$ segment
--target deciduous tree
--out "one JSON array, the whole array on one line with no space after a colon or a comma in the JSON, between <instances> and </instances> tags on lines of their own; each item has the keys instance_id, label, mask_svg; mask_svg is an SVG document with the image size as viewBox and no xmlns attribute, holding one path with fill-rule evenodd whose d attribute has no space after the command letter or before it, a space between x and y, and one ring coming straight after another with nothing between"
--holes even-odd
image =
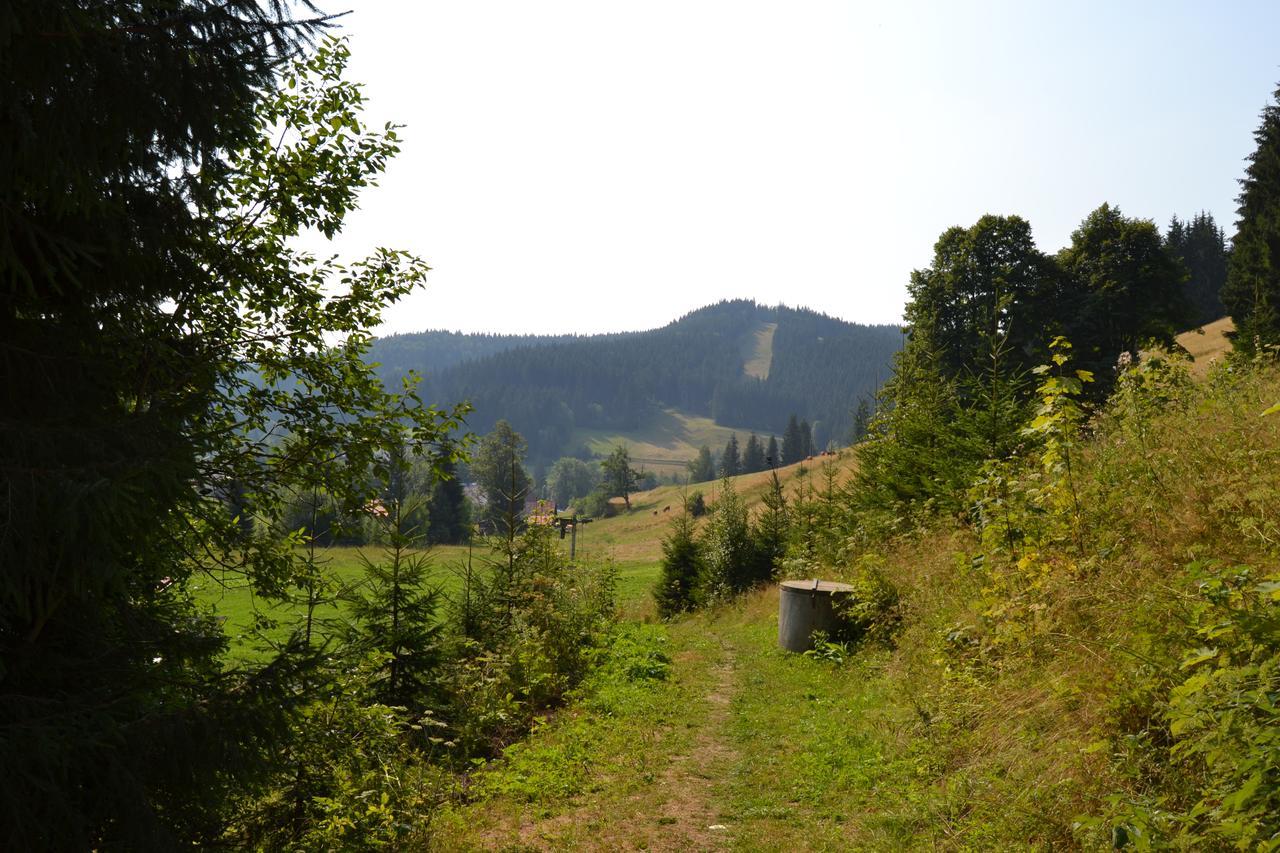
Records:
<instances>
[{"instance_id":1,"label":"deciduous tree","mask_svg":"<svg viewBox=\"0 0 1280 853\"><path fill-rule=\"evenodd\" d=\"M636 489L638 473L631 466L629 453L625 445L619 445L614 448L609 457L602 462L603 479L606 489L606 493L611 497L623 496L626 507L630 510L629 494Z\"/></svg>"},{"instance_id":2,"label":"deciduous tree","mask_svg":"<svg viewBox=\"0 0 1280 853\"><path fill-rule=\"evenodd\" d=\"M704 445L699 448L698 456L689 463L689 480L693 483L709 481L715 478L715 467L709 447Z\"/></svg>"},{"instance_id":3,"label":"deciduous tree","mask_svg":"<svg viewBox=\"0 0 1280 853\"><path fill-rule=\"evenodd\" d=\"M53 1L12 6L0 31L0 75L5 81L0 218L0 431L0 728L0 846L9 849L163 849L217 841L226 797L246 793L282 756L278 738L311 682L303 676L316 657L299 634L260 665L232 670L222 664L226 635L192 600L187 582L210 570L251 585L260 596L279 599L308 578L307 559L274 533L290 494L325 492L345 511L363 505L393 443L428 454L456 424L455 415L420 405L409 385L387 392L362 359L383 307L423 283L427 267L407 254L385 249L354 263L317 259L291 246L306 227L330 237L399 146L393 126L371 131L359 119L360 89L341 80L347 49L333 41L288 66L318 26L288 19L288 5L237 0L81 4Z\"/></svg>"}]
</instances>

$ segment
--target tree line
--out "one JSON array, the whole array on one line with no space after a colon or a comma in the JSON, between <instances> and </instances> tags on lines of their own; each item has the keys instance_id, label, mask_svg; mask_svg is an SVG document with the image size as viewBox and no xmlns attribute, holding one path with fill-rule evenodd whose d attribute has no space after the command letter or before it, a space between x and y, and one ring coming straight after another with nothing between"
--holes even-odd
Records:
<instances>
[{"instance_id":1,"label":"tree line","mask_svg":"<svg viewBox=\"0 0 1280 853\"><path fill-rule=\"evenodd\" d=\"M468 399L475 409L471 422L477 430L487 431L502 418L525 435L534 465L548 465L559 456L578 455L570 445L576 428L634 431L664 407L713 418L718 423L763 430L776 428L776 412L796 411L811 422L818 444L846 441L852 426L851 400L871 397L886 375L892 354L902 345L897 326L860 326L808 311L736 300L698 310L660 329L641 333L521 340L518 345L438 371L428 362L412 357L418 337L400 336L375 344L376 357L386 360L380 373L389 380L410 364L433 368L423 392L432 399ZM755 343L755 333L767 323L776 323L768 377L760 380L743 374L744 353ZM423 354L440 346L434 337L422 337Z\"/></svg>"}]
</instances>

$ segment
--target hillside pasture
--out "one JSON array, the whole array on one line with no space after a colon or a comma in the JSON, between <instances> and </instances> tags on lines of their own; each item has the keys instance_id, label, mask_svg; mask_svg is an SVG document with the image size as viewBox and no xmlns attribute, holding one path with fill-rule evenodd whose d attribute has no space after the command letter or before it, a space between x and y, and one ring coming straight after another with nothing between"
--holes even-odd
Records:
<instances>
[{"instance_id":1,"label":"hillside pasture","mask_svg":"<svg viewBox=\"0 0 1280 853\"><path fill-rule=\"evenodd\" d=\"M632 432L580 429L575 431L570 442L571 447L586 446L591 452L606 457L614 447L621 445L627 448L634 467L662 474L684 474L688 462L696 457L700 446L705 445L716 451L721 450L732 434L738 434L740 443L744 443L752 430L718 425L710 418L686 414L674 409L664 409L653 416L638 430Z\"/></svg>"},{"instance_id":2,"label":"hillside pasture","mask_svg":"<svg viewBox=\"0 0 1280 853\"><path fill-rule=\"evenodd\" d=\"M685 486L668 485L631 495L631 512L626 511L620 498L613 501L618 514L610 518L599 519L581 528L579 544L606 551L622 564L655 562L661 559L661 543L673 514L679 513L683 495L701 491L708 506L713 507L721 487L719 480ZM837 466L839 482L844 483L855 469L855 452L847 448L837 454L777 468L778 476L788 494L794 489L804 472L812 476L816 487L821 475L821 465L828 463ZM770 471L765 471L731 478L734 486L753 513L758 511L771 482Z\"/></svg>"},{"instance_id":3,"label":"hillside pasture","mask_svg":"<svg viewBox=\"0 0 1280 853\"><path fill-rule=\"evenodd\" d=\"M1201 327L1176 336L1176 343L1189 354L1193 361L1191 371L1193 376L1204 378L1214 363L1221 362L1232 348L1232 343L1227 334L1235 330L1234 323L1230 317L1225 317Z\"/></svg>"}]
</instances>

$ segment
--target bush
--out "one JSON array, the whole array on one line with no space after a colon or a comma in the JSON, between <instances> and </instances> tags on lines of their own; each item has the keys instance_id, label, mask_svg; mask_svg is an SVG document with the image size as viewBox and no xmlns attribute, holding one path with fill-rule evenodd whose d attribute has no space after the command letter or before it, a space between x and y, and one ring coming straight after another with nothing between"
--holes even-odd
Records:
<instances>
[{"instance_id":1,"label":"bush","mask_svg":"<svg viewBox=\"0 0 1280 853\"><path fill-rule=\"evenodd\" d=\"M672 519L669 532L662 543L661 577L653 592L660 617L668 618L693 608L698 592L699 583L705 571L705 566L701 547L696 540L694 523L687 500L681 513Z\"/></svg>"},{"instance_id":2,"label":"bush","mask_svg":"<svg viewBox=\"0 0 1280 853\"><path fill-rule=\"evenodd\" d=\"M1176 839L1178 847L1205 849L1225 845L1239 849L1273 850L1280 835L1280 715L1274 698L1280 694L1280 572L1259 578L1253 568L1198 560L1188 567L1200 596L1191 613L1192 636L1178 672L1185 676L1169 690L1164 720L1174 741L1168 752L1174 784L1191 788L1188 808L1169 808L1178 800L1112 814L1110 821L1119 835L1146 843L1151 837Z\"/></svg>"},{"instance_id":3,"label":"bush","mask_svg":"<svg viewBox=\"0 0 1280 853\"><path fill-rule=\"evenodd\" d=\"M687 503L689 514L694 518L698 518L703 516L707 513L707 508L704 496L701 491L694 491L689 497Z\"/></svg>"},{"instance_id":4,"label":"bush","mask_svg":"<svg viewBox=\"0 0 1280 853\"><path fill-rule=\"evenodd\" d=\"M704 600L714 600L729 594L746 590L755 580L755 570L758 565L754 558L754 545L746 506L743 500L736 492L730 479L726 477L722 482L722 491L713 510L702 541L702 548L705 560L705 570L701 593Z\"/></svg>"},{"instance_id":5,"label":"bush","mask_svg":"<svg viewBox=\"0 0 1280 853\"><path fill-rule=\"evenodd\" d=\"M579 502L582 515L591 518L604 518L612 516L614 512L613 508L609 501L609 494L601 487L595 489Z\"/></svg>"}]
</instances>

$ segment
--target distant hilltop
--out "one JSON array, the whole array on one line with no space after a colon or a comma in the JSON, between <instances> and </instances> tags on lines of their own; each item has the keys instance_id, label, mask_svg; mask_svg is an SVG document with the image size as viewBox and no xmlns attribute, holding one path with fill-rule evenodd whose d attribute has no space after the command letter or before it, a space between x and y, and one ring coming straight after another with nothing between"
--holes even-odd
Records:
<instances>
[{"instance_id":1,"label":"distant hilltop","mask_svg":"<svg viewBox=\"0 0 1280 853\"><path fill-rule=\"evenodd\" d=\"M902 347L903 334L898 325L857 325L810 310L735 300L700 308L656 330L583 336L491 335L436 331L391 336L375 341L370 355L383 379L392 380L414 369L424 376L423 399L437 402L470 400L475 408L468 425L474 432L487 432L499 418L508 420L528 440L530 462L537 465L564 455L591 455L588 438L601 433L644 434L649 444L683 437L659 435L673 412L714 421L719 426L779 435L791 413L811 422L817 447L847 443L860 402L872 406L878 386L889 377L893 355Z\"/></svg>"}]
</instances>

